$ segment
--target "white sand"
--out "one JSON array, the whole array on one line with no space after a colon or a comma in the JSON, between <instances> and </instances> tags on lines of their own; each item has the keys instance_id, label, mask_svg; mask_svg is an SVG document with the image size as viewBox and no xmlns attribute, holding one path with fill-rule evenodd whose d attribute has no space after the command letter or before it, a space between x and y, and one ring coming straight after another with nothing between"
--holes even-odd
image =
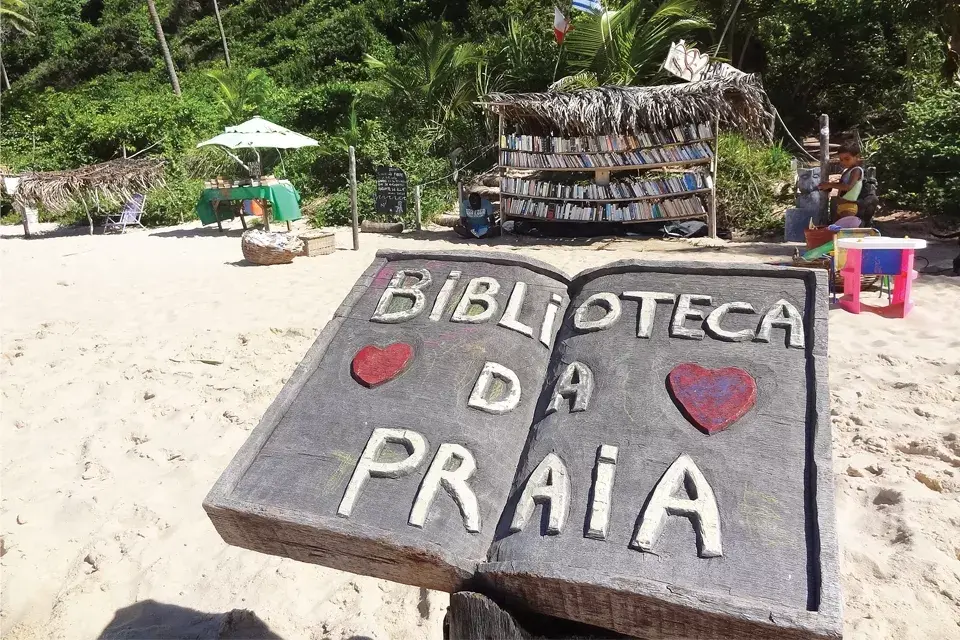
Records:
<instances>
[{"instance_id":1,"label":"white sand","mask_svg":"<svg viewBox=\"0 0 960 640\"><path fill-rule=\"evenodd\" d=\"M204 496L378 248L477 248L474 244L452 243L451 232L399 237L363 235L363 248L272 267L242 267L238 236L186 226L117 236L69 236L2 240L2 507L2 634L4 638L92 638L110 625L114 633L148 624L200 625L189 609L217 614L249 608L274 632L286 638L438 638L447 596L229 547L220 540L200 506ZM960 638L960 282L957 278L921 277L915 286L917 310L905 321L830 312L830 367L846 629L848 638ZM731 245L716 251L683 243L616 241L545 241L505 238L496 247L539 258L571 272L621 258L771 261L791 250L774 245ZM934 252L940 262L953 256L945 245ZM340 230L338 246L349 247L349 232Z\"/></svg>"}]
</instances>

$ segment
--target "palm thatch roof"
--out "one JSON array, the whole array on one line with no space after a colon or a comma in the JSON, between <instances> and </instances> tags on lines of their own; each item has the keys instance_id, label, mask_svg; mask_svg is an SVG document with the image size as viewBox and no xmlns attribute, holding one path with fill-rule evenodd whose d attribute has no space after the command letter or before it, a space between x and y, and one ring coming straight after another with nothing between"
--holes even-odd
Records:
<instances>
[{"instance_id":1,"label":"palm thatch roof","mask_svg":"<svg viewBox=\"0 0 960 640\"><path fill-rule=\"evenodd\" d=\"M719 77L693 82L645 87L607 86L563 92L507 94L491 92L483 103L489 110L504 117L507 122L521 124L526 132L545 134L560 132L564 135L600 135L660 130L693 123L712 122L719 115L721 128L734 129L754 138L767 139L772 110L768 99L757 77L748 73L735 76Z\"/></svg>"},{"instance_id":2,"label":"palm thatch roof","mask_svg":"<svg viewBox=\"0 0 960 640\"><path fill-rule=\"evenodd\" d=\"M136 194L164 184L163 159L146 157L133 159L118 159L69 170L29 173L23 174L14 198L19 203L40 203L51 211L61 211L92 198L111 204L121 204Z\"/></svg>"}]
</instances>

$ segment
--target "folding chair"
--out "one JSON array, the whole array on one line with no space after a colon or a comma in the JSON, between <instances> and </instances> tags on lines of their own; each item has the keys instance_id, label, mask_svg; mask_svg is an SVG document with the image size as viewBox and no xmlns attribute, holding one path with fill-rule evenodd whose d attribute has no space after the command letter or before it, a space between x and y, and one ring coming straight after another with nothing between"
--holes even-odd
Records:
<instances>
[{"instance_id":1,"label":"folding chair","mask_svg":"<svg viewBox=\"0 0 960 640\"><path fill-rule=\"evenodd\" d=\"M125 204L119 214L115 215L107 215L104 225L104 233L113 228L119 228L123 234L127 225L134 225L144 228L141 222L141 218L145 207L145 195L141 194L134 194Z\"/></svg>"}]
</instances>

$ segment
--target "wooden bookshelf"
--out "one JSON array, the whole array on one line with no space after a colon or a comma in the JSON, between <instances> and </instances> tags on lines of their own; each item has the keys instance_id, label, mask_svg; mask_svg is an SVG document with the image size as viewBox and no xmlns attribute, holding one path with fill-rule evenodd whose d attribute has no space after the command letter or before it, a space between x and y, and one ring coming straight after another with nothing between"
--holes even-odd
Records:
<instances>
[{"instance_id":1,"label":"wooden bookshelf","mask_svg":"<svg viewBox=\"0 0 960 640\"><path fill-rule=\"evenodd\" d=\"M503 214L512 219L521 219L565 223L573 223L596 224L602 223L613 224L634 224L647 223L676 220L687 220L706 217L707 213L680 216L618 221L608 220L588 220L553 218L549 218L516 214Z\"/></svg>"},{"instance_id":2,"label":"wooden bookshelf","mask_svg":"<svg viewBox=\"0 0 960 640\"><path fill-rule=\"evenodd\" d=\"M665 199L712 192L712 188L702 188L694 190L652 195L638 196L626 198L606 199L582 198L567 198L521 194L501 191L501 197L507 197L537 200L585 202L598 203L633 202L652 199Z\"/></svg>"},{"instance_id":3,"label":"wooden bookshelf","mask_svg":"<svg viewBox=\"0 0 960 640\"><path fill-rule=\"evenodd\" d=\"M546 151L538 151L518 149L513 149L504 147L500 147L499 152L510 152L530 154L557 155L576 155L604 153L626 153L651 149L686 145L704 142L713 142L713 138L700 138L681 142L664 143L660 145L633 147L628 149L616 149L600 151L566 151L562 152Z\"/></svg>"},{"instance_id":4,"label":"wooden bookshelf","mask_svg":"<svg viewBox=\"0 0 960 640\"><path fill-rule=\"evenodd\" d=\"M508 174L565 173L592 174L594 183L600 186L609 185L611 173L631 171L643 172L660 169L709 166L710 187L678 192L622 198L607 199L558 197L530 195L501 191L501 219L529 220L564 223L613 223L636 224L707 218L709 236L716 237L716 182L718 121L710 122L713 137L705 138L701 129L700 136L686 140L650 146L632 147L628 149L601 151L571 151L553 152L505 148L500 142L505 139L505 117L501 114L497 140L499 167L501 179ZM678 216L659 217L630 220L584 220L564 218L551 218L506 212L503 207L504 199L565 203L576 202L598 206L620 204L614 208L627 211L633 203L669 200L682 197L699 198L706 195L706 201L701 200L700 204L707 212L685 214ZM645 150L676 147L695 144L709 144L709 157L656 163L619 165L605 165L589 167L541 167L519 166L505 163L508 153L548 156L588 156L629 153ZM518 136L527 135L523 130L515 129L509 134ZM570 183L558 177L551 181L559 184ZM568 136L568 140L594 136ZM697 123L689 123L683 127L697 127ZM621 135L617 132L610 132L602 135ZM559 136L536 136L542 138Z\"/></svg>"},{"instance_id":5,"label":"wooden bookshelf","mask_svg":"<svg viewBox=\"0 0 960 640\"><path fill-rule=\"evenodd\" d=\"M512 165L500 165L501 169L514 170L549 172L586 172L590 173L600 171L615 171L645 169L653 169L680 166L698 166L712 164L712 158L702 158L702 159L638 165L608 165L592 167L524 167ZM545 155L554 155L552 154L542 154Z\"/></svg>"}]
</instances>

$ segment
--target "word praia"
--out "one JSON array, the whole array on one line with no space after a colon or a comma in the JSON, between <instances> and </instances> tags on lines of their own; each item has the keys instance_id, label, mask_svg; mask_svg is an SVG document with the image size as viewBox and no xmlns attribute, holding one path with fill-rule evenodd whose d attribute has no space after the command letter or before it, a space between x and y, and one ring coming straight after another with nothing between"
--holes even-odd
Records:
<instances>
[{"instance_id":1,"label":"word praia","mask_svg":"<svg viewBox=\"0 0 960 640\"><path fill-rule=\"evenodd\" d=\"M700 557L720 557L722 552L719 512L713 490L700 470L688 455L682 454L670 465L654 487L630 542L630 547L642 551L653 550L669 516L688 517L694 525ZM424 475L408 517L408 525L422 529L441 486L458 507L466 530L472 533L481 532L481 518L477 498L469 483L477 468L473 454L461 444L442 443ZM337 516L349 518L366 483L372 478L394 479L409 475L420 467L429 449L426 439L417 431L398 429L378 428L373 431L358 461L338 508ZM540 504L548 514L547 535L559 535L563 530L569 516L571 485L566 465L555 453L545 456L527 480L511 519L510 532L520 532L530 522L536 505ZM618 447L604 444L598 448L588 509L586 538L606 540L618 454ZM388 443L402 445L409 454L402 460L380 461L381 454Z\"/></svg>"},{"instance_id":2,"label":"word praia","mask_svg":"<svg viewBox=\"0 0 960 640\"><path fill-rule=\"evenodd\" d=\"M759 314L750 303L737 301L725 303L707 312L706 307L714 303L709 295L648 291L623 291L619 296L608 292L595 293L583 302L574 313L573 322L575 329L586 332L606 330L617 323L623 314L622 300L638 301L637 338L651 338L657 307L662 304L674 304L669 330L671 338L702 340L707 333L714 339L730 342L752 341L770 343L772 328L786 329L788 348L803 349L805 344L802 316L793 304L783 299L779 300L763 313L756 329L727 330L722 324L727 314ZM396 272L381 296L371 321L381 323L402 323L416 318L425 310L427 302L424 290L433 281L428 269L403 269ZM499 313L499 305L495 296L500 292L500 283L492 277L478 277L470 280L450 318L452 322L476 324L486 323ZM527 284L517 281L496 324L530 337L534 336L534 328L519 321L526 300ZM428 319L439 322L451 299L462 273L454 269L449 273L434 302ZM553 293L543 313L539 334L539 341L549 349L561 297ZM412 303L409 308L391 311L397 297L407 299ZM599 308L602 315L593 319L594 307ZM706 331L698 327L690 322L705 324ZM413 284L406 284L408 278L417 279Z\"/></svg>"}]
</instances>

